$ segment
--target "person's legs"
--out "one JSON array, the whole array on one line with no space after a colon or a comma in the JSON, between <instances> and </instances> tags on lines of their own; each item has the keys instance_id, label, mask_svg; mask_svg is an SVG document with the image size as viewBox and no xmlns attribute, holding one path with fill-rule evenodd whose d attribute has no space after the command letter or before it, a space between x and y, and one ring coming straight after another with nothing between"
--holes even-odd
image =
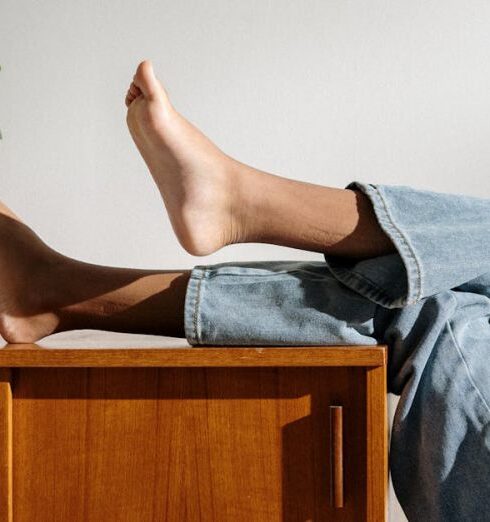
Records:
<instances>
[{"instance_id":1,"label":"person's legs","mask_svg":"<svg viewBox=\"0 0 490 522\"><path fill-rule=\"evenodd\" d=\"M60 291L56 293L56 300L53 301L54 309L59 311L59 323L56 331L78 329L94 329L181 337L185 337L183 316L185 297L190 271L184 270L145 270L109 267L90 264L68 259L55 268L50 275L50 280L59 282Z\"/></svg>"},{"instance_id":2,"label":"person's legs","mask_svg":"<svg viewBox=\"0 0 490 522\"><path fill-rule=\"evenodd\" d=\"M35 233L18 219L9 209L0 204L0 334L9 342L32 342L57 331L84 328L104 329L126 332L184 336L184 303L189 271L155 270L139 270L98 266L71 259L56 252L43 243Z\"/></svg>"},{"instance_id":3,"label":"person's legs","mask_svg":"<svg viewBox=\"0 0 490 522\"><path fill-rule=\"evenodd\" d=\"M96 329L186 337L191 344L336 344L341 343L372 344L372 319L376 305L340 284L328 271L324 262L265 262L227 263L210 267L196 267L193 271L143 270L98 266L71 259L51 249L28 227L2 205L0 213L0 334L9 342L33 342L52 333L74 329Z\"/></svg>"},{"instance_id":4,"label":"person's legs","mask_svg":"<svg viewBox=\"0 0 490 522\"><path fill-rule=\"evenodd\" d=\"M149 62L143 62L138 68L126 99L128 125L132 136L144 159L161 193L177 237L186 250L195 255L205 255L231 243L263 242L323 253L331 257L366 259L401 252L405 264L411 263L421 281L424 258L428 259L427 268L434 271L428 281L437 290L448 289L490 269L489 258L486 245L490 244L490 200L419 190L401 186L378 186L352 183L345 189L332 188L291 180L255 169L228 156L174 109L163 86L156 78ZM404 239L413 227L412 244ZM429 265L434 261L443 269ZM417 269L417 257L423 258ZM399 231L399 223L403 226L404 232ZM420 288L419 299L425 290Z\"/></svg>"},{"instance_id":5,"label":"person's legs","mask_svg":"<svg viewBox=\"0 0 490 522\"><path fill-rule=\"evenodd\" d=\"M327 311L318 298L322 294L332 306L335 288L340 285L328 274L324 263L315 264L270 262L242 264L230 262L235 278L228 269L226 277L228 291L219 287L219 278L228 268L214 270L214 285L210 286L201 281L196 282L204 273L206 278L212 271L195 269L189 286L190 270L143 270L98 266L66 257L50 248L6 207L0 203L0 335L9 342L33 342L47 335L65 330L90 328L126 332L156 334L181 337L187 336L190 342L202 342L202 337L195 341L195 287L200 286L199 299L207 300L207 304L199 303L199 309L204 311L208 305L219 311L219 304L230 303L219 316L223 319L233 310L233 302L241 299L240 313L251 313L242 289L245 282L249 290L253 279L259 288L251 298L261 296L262 302L254 305L256 317L251 319L255 329L247 333L230 320L229 326L235 325L235 333L227 339L234 344L265 342L273 344L289 344L302 340L307 344L321 344L329 341L324 332L329 322ZM307 295L294 297L292 282L301 284L311 271L314 275ZM311 321L312 331L305 326L308 307L306 301L317 303L320 322ZM267 327L260 322L265 310L275 308L276 325L272 319ZM296 314L296 318L286 330L277 326L289 314ZM350 252L354 255L364 250L362 245L351 244ZM225 344L226 335L223 330L215 339L216 343ZM187 301L187 328L183 310L187 292ZM279 301L288 302L288 309L277 307ZM366 207L361 211L362 216L373 211ZM214 331L219 333L220 329L216 318ZM288 300L286 287L290 293ZM247 328L245 319L242 323Z\"/></svg>"},{"instance_id":6,"label":"person's legs","mask_svg":"<svg viewBox=\"0 0 490 522\"><path fill-rule=\"evenodd\" d=\"M288 179L267 173L246 165L228 156L174 109L162 85L156 78L149 62L144 62L139 66L126 98L128 125L132 136L153 176L165 203L172 225L181 244L189 252L196 255L206 255L228 244L254 242L271 243L306 250L352 257L368 257L394 252L393 245L377 223L367 197L360 191L331 188Z\"/></svg>"},{"instance_id":7,"label":"person's legs","mask_svg":"<svg viewBox=\"0 0 490 522\"><path fill-rule=\"evenodd\" d=\"M193 344L296 344L373 343L369 338L370 323L376 306L337 282L322 262L269 262L227 263L210 267L196 267L193 271L179 270L143 270L99 266L69 258L53 250L6 207L0 204L0 334L9 342L33 342L47 335L60 331L86 328L185 337ZM344 320L349 320L350 327L346 328Z\"/></svg>"}]
</instances>

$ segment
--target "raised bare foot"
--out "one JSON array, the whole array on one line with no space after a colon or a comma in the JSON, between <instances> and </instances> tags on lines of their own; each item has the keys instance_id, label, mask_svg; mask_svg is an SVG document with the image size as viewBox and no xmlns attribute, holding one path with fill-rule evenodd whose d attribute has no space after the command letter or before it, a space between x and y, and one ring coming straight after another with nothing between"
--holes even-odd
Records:
<instances>
[{"instance_id":1,"label":"raised bare foot","mask_svg":"<svg viewBox=\"0 0 490 522\"><path fill-rule=\"evenodd\" d=\"M0 334L7 342L33 342L54 332L58 326L59 320L57 315L48 305L50 294L54 289L50 288L48 276L49 268L56 260L58 255L45 244L40 239L31 229L24 224L6 207L0 203Z\"/></svg>"},{"instance_id":2,"label":"raised bare foot","mask_svg":"<svg viewBox=\"0 0 490 522\"><path fill-rule=\"evenodd\" d=\"M175 110L171 104L164 88L155 76L150 61L144 61L139 65L126 97L127 121L130 132L156 183L162 196L174 230L182 246L192 255L207 255L228 244L240 241L240 219L238 209L239 182L233 174L233 161L195 127Z\"/></svg>"}]
</instances>

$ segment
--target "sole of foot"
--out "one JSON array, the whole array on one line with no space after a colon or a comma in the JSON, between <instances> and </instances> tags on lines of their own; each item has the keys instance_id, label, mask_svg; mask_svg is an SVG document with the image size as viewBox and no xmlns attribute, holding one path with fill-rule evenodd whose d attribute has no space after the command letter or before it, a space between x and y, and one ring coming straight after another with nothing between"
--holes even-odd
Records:
<instances>
[{"instance_id":1,"label":"sole of foot","mask_svg":"<svg viewBox=\"0 0 490 522\"><path fill-rule=\"evenodd\" d=\"M207 255L228 244L238 242L242 239L240 231L240 196L243 182L236 173L237 162L225 154L198 129L173 108L163 84L156 78L150 61L143 61L138 67L126 95L127 121L130 133L148 168L161 194L175 233L180 243L187 252L197 256Z\"/></svg>"}]
</instances>

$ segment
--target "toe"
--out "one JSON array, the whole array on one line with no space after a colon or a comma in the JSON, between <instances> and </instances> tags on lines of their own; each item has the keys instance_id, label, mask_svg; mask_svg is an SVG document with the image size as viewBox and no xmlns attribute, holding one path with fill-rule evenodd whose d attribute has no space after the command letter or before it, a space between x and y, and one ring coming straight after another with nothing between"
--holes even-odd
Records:
<instances>
[{"instance_id":1,"label":"toe","mask_svg":"<svg viewBox=\"0 0 490 522\"><path fill-rule=\"evenodd\" d=\"M128 91L125 98L125 103L127 107L134 101L135 97Z\"/></svg>"},{"instance_id":2,"label":"toe","mask_svg":"<svg viewBox=\"0 0 490 522\"><path fill-rule=\"evenodd\" d=\"M142 94L141 90L132 82L129 88L129 93L135 97L136 97Z\"/></svg>"},{"instance_id":3,"label":"toe","mask_svg":"<svg viewBox=\"0 0 490 522\"><path fill-rule=\"evenodd\" d=\"M142 95L142 93L140 89L132 82L126 94L125 102L127 107L138 97Z\"/></svg>"},{"instance_id":4,"label":"toe","mask_svg":"<svg viewBox=\"0 0 490 522\"><path fill-rule=\"evenodd\" d=\"M153 67L149 60L145 60L139 64L132 83L142 92L145 97L149 98L166 96L165 90L154 74Z\"/></svg>"}]
</instances>

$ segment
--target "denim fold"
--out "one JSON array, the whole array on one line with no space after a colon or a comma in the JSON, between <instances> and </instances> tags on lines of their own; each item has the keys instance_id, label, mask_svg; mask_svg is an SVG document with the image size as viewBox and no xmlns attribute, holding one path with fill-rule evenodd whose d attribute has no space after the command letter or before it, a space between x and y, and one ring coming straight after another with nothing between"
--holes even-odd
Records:
<instances>
[{"instance_id":1,"label":"denim fold","mask_svg":"<svg viewBox=\"0 0 490 522\"><path fill-rule=\"evenodd\" d=\"M325 260L331 271L340 281L369 299L387 308L396 308L413 304L424 298L445 290L454 288L490 271L490 200L471 196L450 194L417 189L402 185L376 185L355 181L348 184L346 188L363 192L370 200L379 225L395 246L396 253L360 261L350 261L346 259L325 255Z\"/></svg>"}]
</instances>

